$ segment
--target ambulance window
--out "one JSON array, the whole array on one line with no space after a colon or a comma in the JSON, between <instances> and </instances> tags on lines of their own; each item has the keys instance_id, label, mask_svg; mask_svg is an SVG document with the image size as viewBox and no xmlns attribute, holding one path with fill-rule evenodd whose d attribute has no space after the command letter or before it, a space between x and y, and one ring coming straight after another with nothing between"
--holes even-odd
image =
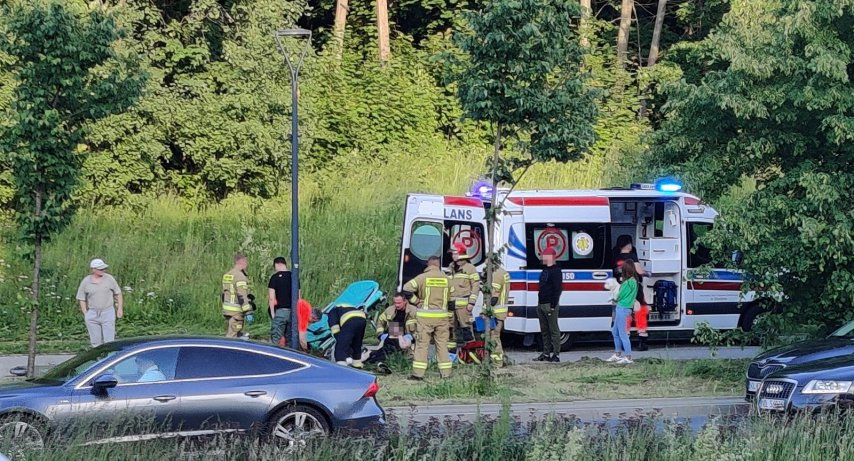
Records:
<instances>
[{"instance_id":1,"label":"ambulance window","mask_svg":"<svg viewBox=\"0 0 854 461\"><path fill-rule=\"evenodd\" d=\"M416 221L413 225L411 234L410 245L410 250L413 256L418 259L426 262L429 257L434 256L441 256L443 240L443 232L440 224L433 222Z\"/></svg>"},{"instance_id":2,"label":"ambulance window","mask_svg":"<svg viewBox=\"0 0 854 461\"><path fill-rule=\"evenodd\" d=\"M563 269L603 269L607 268L606 260L607 250L606 242L610 242L609 225L598 223L559 223L554 225L544 224L527 224L526 229L527 267L531 269L542 268L541 251L547 247L554 247L558 255L556 259L558 265Z\"/></svg>"},{"instance_id":3,"label":"ambulance window","mask_svg":"<svg viewBox=\"0 0 854 461\"><path fill-rule=\"evenodd\" d=\"M484 228L482 224L469 221L457 221L445 220L445 248L451 249L454 244L460 242L464 243L468 249L468 253L471 263L476 266L481 264L485 260L484 235ZM451 264L451 259L450 255L446 253L443 257L443 266L446 267Z\"/></svg>"},{"instance_id":4,"label":"ambulance window","mask_svg":"<svg viewBox=\"0 0 854 461\"><path fill-rule=\"evenodd\" d=\"M703 238L712 228L712 223L689 222L687 225L687 241L688 247L687 266L690 268L696 268L712 262L711 250L697 241Z\"/></svg>"}]
</instances>

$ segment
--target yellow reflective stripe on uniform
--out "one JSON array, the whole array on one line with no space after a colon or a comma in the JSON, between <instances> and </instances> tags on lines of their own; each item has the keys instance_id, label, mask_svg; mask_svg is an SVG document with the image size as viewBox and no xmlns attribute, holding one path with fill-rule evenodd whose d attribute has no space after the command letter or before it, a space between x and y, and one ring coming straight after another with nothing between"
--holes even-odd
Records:
<instances>
[{"instance_id":1,"label":"yellow reflective stripe on uniform","mask_svg":"<svg viewBox=\"0 0 854 461\"><path fill-rule=\"evenodd\" d=\"M239 288L242 287L247 287L248 285L246 281L237 281L235 285Z\"/></svg>"},{"instance_id":2,"label":"yellow reflective stripe on uniform","mask_svg":"<svg viewBox=\"0 0 854 461\"><path fill-rule=\"evenodd\" d=\"M238 306L235 306L224 304L223 303L222 308L224 311L241 313L242 309Z\"/></svg>"},{"instance_id":3,"label":"yellow reflective stripe on uniform","mask_svg":"<svg viewBox=\"0 0 854 461\"><path fill-rule=\"evenodd\" d=\"M223 282L229 282L233 281L234 277L232 274L225 274L223 277Z\"/></svg>"},{"instance_id":4,"label":"yellow reflective stripe on uniform","mask_svg":"<svg viewBox=\"0 0 854 461\"><path fill-rule=\"evenodd\" d=\"M493 308L493 313L497 314L506 313L508 312L508 308L506 307L497 307Z\"/></svg>"},{"instance_id":5,"label":"yellow reflective stripe on uniform","mask_svg":"<svg viewBox=\"0 0 854 461\"><path fill-rule=\"evenodd\" d=\"M252 305L250 304L246 304L242 306L242 311L244 312L251 311L252 309Z\"/></svg>"},{"instance_id":6,"label":"yellow reflective stripe on uniform","mask_svg":"<svg viewBox=\"0 0 854 461\"><path fill-rule=\"evenodd\" d=\"M334 334L338 334L340 331L340 326L338 325L333 325L331 328L331 332Z\"/></svg>"},{"instance_id":7,"label":"yellow reflective stripe on uniform","mask_svg":"<svg viewBox=\"0 0 854 461\"><path fill-rule=\"evenodd\" d=\"M436 312L420 311L417 313L417 317L426 318L446 318L449 314L445 312Z\"/></svg>"},{"instance_id":8,"label":"yellow reflective stripe on uniform","mask_svg":"<svg viewBox=\"0 0 854 461\"><path fill-rule=\"evenodd\" d=\"M417 324L417 321L414 319L410 319L405 322L405 325L408 325Z\"/></svg>"},{"instance_id":9,"label":"yellow reflective stripe on uniform","mask_svg":"<svg viewBox=\"0 0 854 461\"><path fill-rule=\"evenodd\" d=\"M354 311L350 311L344 314L340 317L339 324L342 326L349 320L353 318L366 318L365 312L361 310L356 310Z\"/></svg>"},{"instance_id":10,"label":"yellow reflective stripe on uniform","mask_svg":"<svg viewBox=\"0 0 854 461\"><path fill-rule=\"evenodd\" d=\"M413 361L413 368L420 369L427 369L428 364L425 362L421 362Z\"/></svg>"},{"instance_id":11,"label":"yellow reflective stripe on uniform","mask_svg":"<svg viewBox=\"0 0 854 461\"><path fill-rule=\"evenodd\" d=\"M441 369L448 369L452 368L452 363L448 362L439 362L438 364L438 368Z\"/></svg>"},{"instance_id":12,"label":"yellow reflective stripe on uniform","mask_svg":"<svg viewBox=\"0 0 854 461\"><path fill-rule=\"evenodd\" d=\"M455 301L455 305L458 306L467 306L469 303L469 299L467 298L462 298L460 299L456 299Z\"/></svg>"},{"instance_id":13,"label":"yellow reflective stripe on uniform","mask_svg":"<svg viewBox=\"0 0 854 461\"><path fill-rule=\"evenodd\" d=\"M448 287L448 282L446 278L428 277L425 282L426 287Z\"/></svg>"}]
</instances>

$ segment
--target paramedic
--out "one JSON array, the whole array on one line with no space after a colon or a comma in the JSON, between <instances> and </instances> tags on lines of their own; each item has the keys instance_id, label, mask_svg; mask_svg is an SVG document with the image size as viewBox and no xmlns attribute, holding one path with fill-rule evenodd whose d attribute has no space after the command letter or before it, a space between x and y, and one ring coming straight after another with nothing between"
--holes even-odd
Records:
<instances>
[{"instance_id":1,"label":"paramedic","mask_svg":"<svg viewBox=\"0 0 854 461\"><path fill-rule=\"evenodd\" d=\"M495 268L492 275L490 304L496 322L491 331L491 339L494 343L494 348L490 359L499 366L503 365L504 354L501 342L501 334L508 311L508 301L510 285L510 278L509 273L500 266L496 264Z\"/></svg>"},{"instance_id":2,"label":"paramedic","mask_svg":"<svg viewBox=\"0 0 854 461\"><path fill-rule=\"evenodd\" d=\"M319 349L324 342L332 336L327 317L320 309L312 308L310 314L310 321L305 330L305 339L306 345L305 350L314 349ZM300 325L302 322L302 317L300 317ZM304 333L300 331L301 336Z\"/></svg>"},{"instance_id":3,"label":"paramedic","mask_svg":"<svg viewBox=\"0 0 854 461\"><path fill-rule=\"evenodd\" d=\"M249 292L249 281L245 270L248 266L247 257L239 253L235 255L233 268L222 277L222 313L227 322L226 331L226 336L230 338L243 336L244 318L251 323L253 308Z\"/></svg>"},{"instance_id":4,"label":"paramedic","mask_svg":"<svg viewBox=\"0 0 854 461\"><path fill-rule=\"evenodd\" d=\"M405 334L414 335L417 329L416 307L407 302L403 293L399 292L393 296L393 305L388 307L378 318L376 328L377 338L388 332L389 323L395 322L405 327Z\"/></svg>"},{"instance_id":5,"label":"paramedic","mask_svg":"<svg viewBox=\"0 0 854 461\"><path fill-rule=\"evenodd\" d=\"M362 345L367 323L367 317L365 311L348 304L342 304L332 308L328 315L328 322L332 333L336 340L334 352L334 359L338 365L350 365L355 368L363 368L361 357L362 353Z\"/></svg>"},{"instance_id":6,"label":"paramedic","mask_svg":"<svg viewBox=\"0 0 854 461\"><path fill-rule=\"evenodd\" d=\"M617 240L615 251L615 260L614 275L622 283L622 268L624 264L632 262L637 274L636 279L638 283L637 298L640 308L634 313L634 317L639 339L638 350L643 351L648 350L647 340L648 336L647 330L648 324L649 307L646 302L643 290L643 279L644 271L643 267L640 263L634 250L631 236L627 235L621 235ZM631 329L631 315L627 321L627 331Z\"/></svg>"},{"instance_id":7,"label":"paramedic","mask_svg":"<svg viewBox=\"0 0 854 461\"><path fill-rule=\"evenodd\" d=\"M537 309L543 345L542 354L533 360L540 361L559 362L560 342L560 332L558 324L559 308L563 279L561 269L556 264L556 250L552 247L548 247L543 250L541 255L543 268L539 278L539 284L538 305Z\"/></svg>"},{"instance_id":8,"label":"paramedic","mask_svg":"<svg viewBox=\"0 0 854 461\"><path fill-rule=\"evenodd\" d=\"M285 338L291 337L288 333L290 328L291 312L291 303L292 279L291 274L284 257L276 257L273 262L275 272L271 277L268 283L268 300L269 314L272 320L270 334L272 344L279 346L284 346L286 342Z\"/></svg>"},{"instance_id":9,"label":"paramedic","mask_svg":"<svg viewBox=\"0 0 854 461\"><path fill-rule=\"evenodd\" d=\"M449 343L449 348L454 349L461 346L466 342L474 340L472 329L472 312L480 292L480 276L475 267L469 260L466 244L457 241L449 251L453 260L449 268L454 290L454 316L451 322L452 336L455 340L455 344Z\"/></svg>"},{"instance_id":10,"label":"paramedic","mask_svg":"<svg viewBox=\"0 0 854 461\"><path fill-rule=\"evenodd\" d=\"M450 297L455 293L450 277L442 273L440 257L433 256L428 259L428 265L425 272L407 282L402 289L413 305L423 304L416 310L417 330L417 337L411 379L422 380L426 372L428 364L428 349L431 339L435 344L439 373L442 378L450 378L452 366L448 352L448 344L450 323L448 319L448 308L455 306Z\"/></svg>"}]
</instances>

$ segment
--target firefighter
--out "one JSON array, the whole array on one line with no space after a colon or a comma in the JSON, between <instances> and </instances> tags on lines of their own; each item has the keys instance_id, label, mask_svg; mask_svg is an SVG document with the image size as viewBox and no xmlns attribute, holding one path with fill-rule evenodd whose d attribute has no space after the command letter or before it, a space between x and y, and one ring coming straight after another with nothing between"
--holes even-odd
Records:
<instances>
[{"instance_id":1,"label":"firefighter","mask_svg":"<svg viewBox=\"0 0 854 461\"><path fill-rule=\"evenodd\" d=\"M460 242L454 244L450 251L453 261L449 267L454 291L454 317L451 321L452 337L456 340L448 345L453 350L474 339L472 328L472 312L480 291L480 276L475 267L469 260L466 245Z\"/></svg>"},{"instance_id":2,"label":"firefighter","mask_svg":"<svg viewBox=\"0 0 854 461\"><path fill-rule=\"evenodd\" d=\"M361 358L363 340L367 324L367 317L365 311L348 304L342 304L334 307L327 315L329 326L336 340L334 351L334 359L338 365L350 365L355 368L364 368Z\"/></svg>"},{"instance_id":3,"label":"firefighter","mask_svg":"<svg viewBox=\"0 0 854 461\"><path fill-rule=\"evenodd\" d=\"M245 270L248 265L247 257L239 253L235 255L233 268L222 276L222 313L227 323L226 330L226 336L231 338L244 336L243 328L245 320L251 323L254 297L249 293L249 280Z\"/></svg>"},{"instance_id":4,"label":"firefighter","mask_svg":"<svg viewBox=\"0 0 854 461\"><path fill-rule=\"evenodd\" d=\"M496 265L492 275L490 304L492 307L493 315L496 321L494 328L491 331L491 338L494 343L494 348L491 357L492 361L500 366L503 365L504 354L501 342L501 334L508 311L508 300L510 288L510 274L499 265Z\"/></svg>"},{"instance_id":5,"label":"firefighter","mask_svg":"<svg viewBox=\"0 0 854 461\"><path fill-rule=\"evenodd\" d=\"M450 298L454 292L451 278L442 272L440 258L433 256L428 259L428 265L426 271L405 284L403 291L413 305L421 304L416 311L417 329L417 336L411 380L423 380L428 364L428 349L431 339L435 344L439 371L441 378L450 378L452 365L447 349L450 325L448 318L449 307L453 306L453 302Z\"/></svg>"},{"instance_id":6,"label":"firefighter","mask_svg":"<svg viewBox=\"0 0 854 461\"><path fill-rule=\"evenodd\" d=\"M396 322L403 326L406 334L415 335L417 328L416 311L416 307L408 303L403 293L399 292L393 296L393 305L388 307L385 311L381 313L377 320L376 331L378 338L387 332L390 323Z\"/></svg>"}]
</instances>

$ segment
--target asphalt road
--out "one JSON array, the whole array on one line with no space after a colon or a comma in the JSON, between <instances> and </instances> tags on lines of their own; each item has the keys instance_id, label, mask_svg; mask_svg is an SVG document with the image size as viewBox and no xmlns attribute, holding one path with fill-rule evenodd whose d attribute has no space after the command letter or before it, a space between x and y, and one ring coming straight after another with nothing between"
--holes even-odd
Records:
<instances>
[{"instance_id":1,"label":"asphalt road","mask_svg":"<svg viewBox=\"0 0 854 461\"><path fill-rule=\"evenodd\" d=\"M713 416L734 416L748 414L749 404L741 397L686 397L680 398L598 400L589 400L569 402L514 404L510 406L511 415L523 422L540 419L550 414L575 417L584 422L616 420L632 416L651 415L667 418L704 421ZM443 419L447 417L472 422L478 415L496 417L502 409L500 404L481 404L479 405L433 405L413 407L387 407L386 411L394 416L403 424L413 421L422 423L434 418Z\"/></svg>"}]
</instances>

